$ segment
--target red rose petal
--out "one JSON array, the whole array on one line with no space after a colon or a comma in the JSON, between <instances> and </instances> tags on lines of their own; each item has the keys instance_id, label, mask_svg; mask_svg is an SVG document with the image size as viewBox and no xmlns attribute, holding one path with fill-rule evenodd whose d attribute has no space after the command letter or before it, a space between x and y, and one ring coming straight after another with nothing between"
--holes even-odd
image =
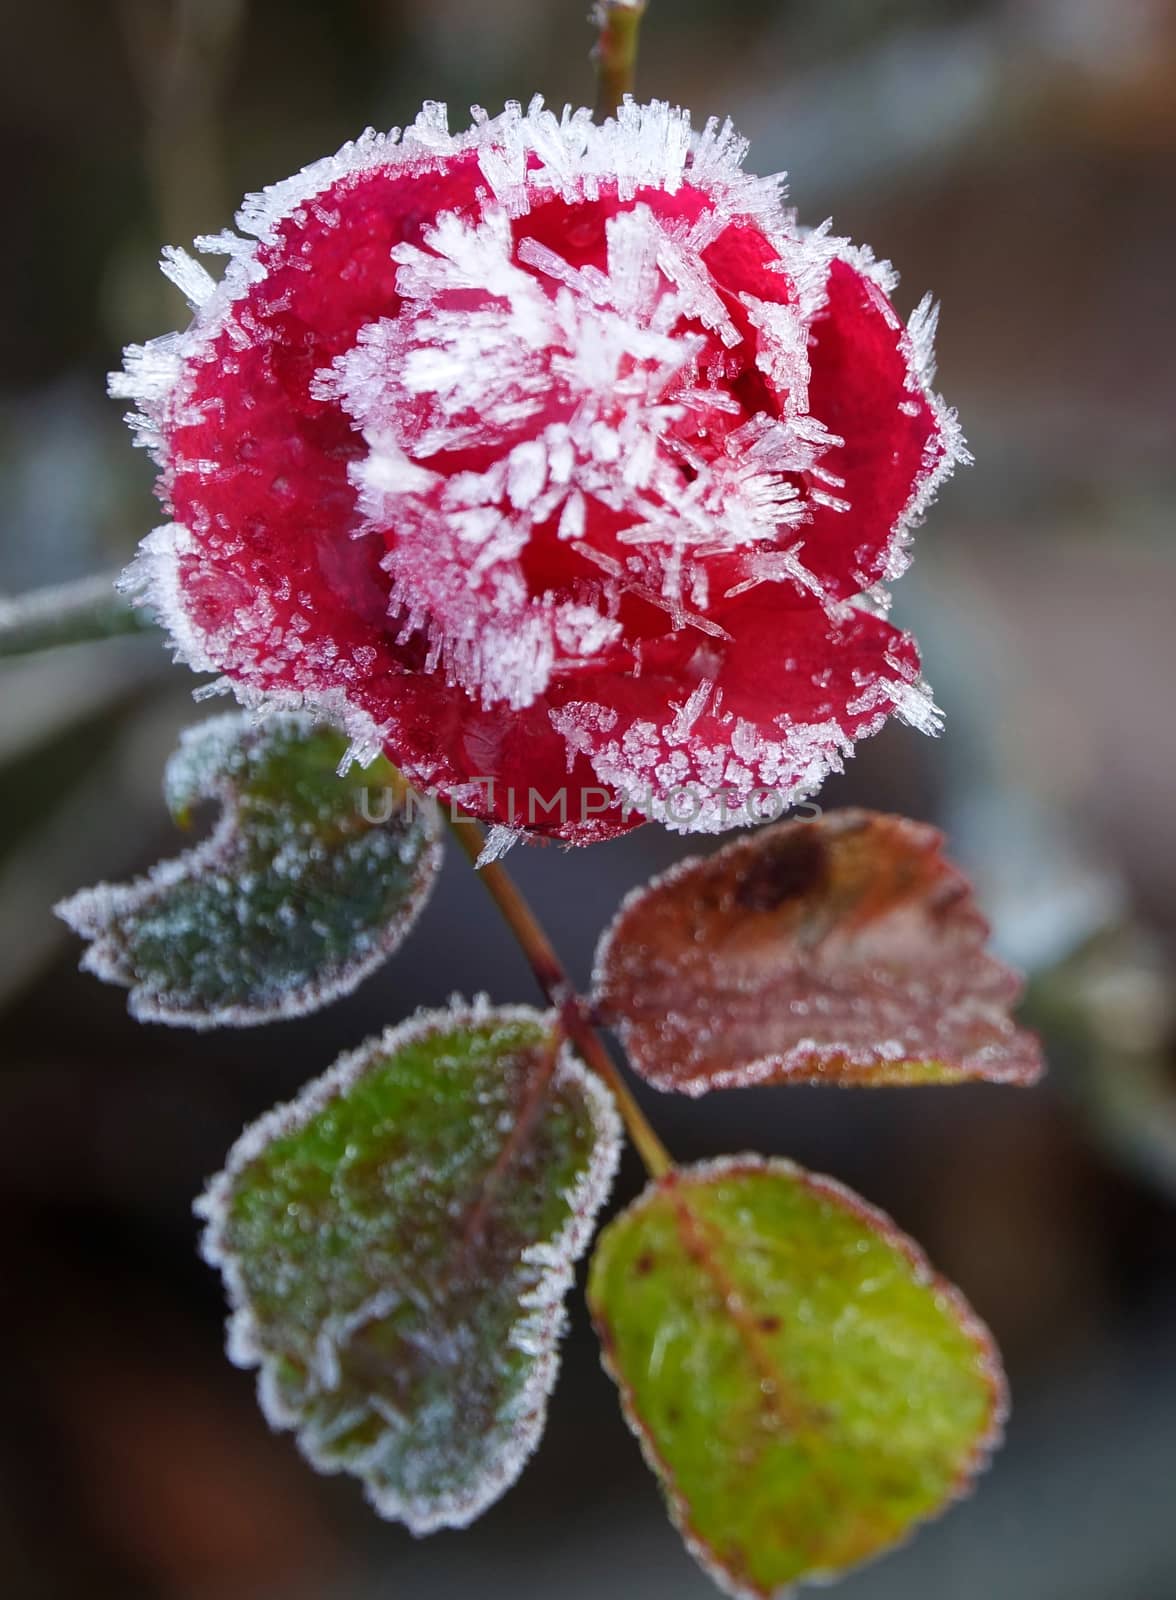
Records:
<instances>
[{"instance_id":1,"label":"red rose petal","mask_svg":"<svg viewBox=\"0 0 1176 1600\"><path fill-rule=\"evenodd\" d=\"M733 639L720 642L688 630L659 641L644 652L640 676L582 675L552 718L574 747L588 757L597 775L633 805L679 831L713 831L778 815L816 791L827 774L840 770L855 741L877 731L895 709L934 722L934 706L917 687L919 656L913 639L877 616L857 610L834 622L813 602L803 603L781 586L765 585L742 599L728 614Z\"/></svg>"},{"instance_id":2,"label":"red rose petal","mask_svg":"<svg viewBox=\"0 0 1176 1600\"><path fill-rule=\"evenodd\" d=\"M653 815L685 780L745 797L763 786L787 800L808 792L895 709L930 724L913 644L874 616L837 607L898 567L904 536L956 446L951 418L925 389L921 330L903 331L866 256L795 228L773 182L743 175L741 140L715 123L688 142L688 118L663 106L628 107L602 127L582 111L556 120L537 103L451 137L441 108L429 106L400 142L373 135L247 203L239 221L260 240L213 242L234 257L221 287L175 251L167 269L201 308L187 334L131 352L115 391L135 398L175 524L151 535L134 575L191 666L221 672L249 704L302 704L343 720L362 749L383 746L420 785L455 797L489 819L583 842L635 824L638 813L595 792L638 782ZM717 827L714 801L688 826Z\"/></svg>"},{"instance_id":3,"label":"red rose petal","mask_svg":"<svg viewBox=\"0 0 1176 1600\"><path fill-rule=\"evenodd\" d=\"M834 260L829 273L827 306L812 326L810 404L828 428L846 442L827 453L821 466L844 481L831 492L848 505L845 511L818 506L810 524L802 530L802 561L838 598L847 598L884 579L897 576L909 506L948 448L939 421L912 367L912 353L902 323L879 286L846 260Z\"/></svg>"}]
</instances>

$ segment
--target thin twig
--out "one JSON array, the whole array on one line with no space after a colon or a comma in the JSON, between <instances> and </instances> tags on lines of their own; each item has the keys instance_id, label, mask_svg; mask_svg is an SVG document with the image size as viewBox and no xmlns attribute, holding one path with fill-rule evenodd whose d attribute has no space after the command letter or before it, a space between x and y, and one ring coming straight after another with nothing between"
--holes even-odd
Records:
<instances>
[{"instance_id":1,"label":"thin twig","mask_svg":"<svg viewBox=\"0 0 1176 1600\"><path fill-rule=\"evenodd\" d=\"M129 61L140 92L144 114L144 157L153 191L157 223L164 237L178 243L215 228L229 207L224 180L223 109L244 28L248 0L120 0L119 8Z\"/></svg>"},{"instance_id":2,"label":"thin twig","mask_svg":"<svg viewBox=\"0 0 1176 1600\"><path fill-rule=\"evenodd\" d=\"M510 876L497 861L478 869L478 876L494 900L528 960L537 981L552 1007L559 1012L564 1030L588 1066L609 1085L629 1133L651 1177L660 1178L673 1168L672 1159L641 1111L607 1051L548 936ZM482 827L472 819L456 815L450 810L447 814L452 831L471 862L476 866L485 842Z\"/></svg>"},{"instance_id":3,"label":"thin twig","mask_svg":"<svg viewBox=\"0 0 1176 1600\"><path fill-rule=\"evenodd\" d=\"M626 95L633 93L641 22L647 6L647 0L598 0L593 18L599 27L598 40L593 53L597 74L597 91L596 114L602 119L614 114Z\"/></svg>"},{"instance_id":4,"label":"thin twig","mask_svg":"<svg viewBox=\"0 0 1176 1600\"><path fill-rule=\"evenodd\" d=\"M154 625L150 617L114 589L116 574L103 574L69 583L47 587L14 597L0 597L0 657L23 655L60 646L149 631Z\"/></svg>"}]
</instances>

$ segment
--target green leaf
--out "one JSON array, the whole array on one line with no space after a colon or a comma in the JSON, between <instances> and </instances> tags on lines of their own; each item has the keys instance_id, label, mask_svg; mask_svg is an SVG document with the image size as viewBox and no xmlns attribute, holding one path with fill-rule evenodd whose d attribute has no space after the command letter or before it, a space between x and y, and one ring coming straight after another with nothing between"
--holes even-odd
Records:
<instances>
[{"instance_id":1,"label":"green leaf","mask_svg":"<svg viewBox=\"0 0 1176 1600\"><path fill-rule=\"evenodd\" d=\"M1039 1042L1009 1016L1022 988L1020 978L986 949L989 930L965 876L942 857L939 831L905 818L846 808L813 821L782 823L739 839L708 858L686 860L628 897L599 945L594 995L600 1017L617 1025L635 1070L659 1088L697 1095L711 1089L786 1082L819 1082L874 1086L952 1083L973 1079L1024 1085L1034 1083L1043 1071Z\"/></svg>"},{"instance_id":2,"label":"green leaf","mask_svg":"<svg viewBox=\"0 0 1176 1600\"><path fill-rule=\"evenodd\" d=\"M620 1142L619 1122L608 1092L561 1048L553 1014L475 1006L422 1014L340 1060L289 1105L275 1109L243 1134L197 1208L208 1220L202 1251L223 1273L232 1307L228 1353L239 1366L260 1366L259 1398L272 1425L296 1430L303 1453L320 1469L358 1475L377 1511L420 1532L468 1523L513 1483L541 1435L565 1316L563 1300L613 1176Z\"/></svg>"},{"instance_id":3,"label":"green leaf","mask_svg":"<svg viewBox=\"0 0 1176 1600\"><path fill-rule=\"evenodd\" d=\"M840 1185L786 1163L744 1156L677 1171L652 1186L603 1231L593 1255L588 1290L591 1310L628 1418L665 1490L672 1514L696 1558L734 1595L768 1597L795 1580L827 1578L886 1549L962 1491L998 1442L1005 1409L1004 1379L991 1337L956 1290L934 1275L919 1250L889 1219Z\"/></svg>"},{"instance_id":4,"label":"green leaf","mask_svg":"<svg viewBox=\"0 0 1176 1600\"><path fill-rule=\"evenodd\" d=\"M213 798L223 807L220 821L207 841L127 885L100 885L70 897L55 909L76 931L92 941L81 965L102 979L130 987L129 1009L138 1019L199 1028L253 1024L309 1013L350 992L398 947L422 908L441 862L440 821L435 808L419 800L385 758L339 776L348 746L344 733L299 714L278 715L259 725L242 714L228 714L187 730L165 773L165 796L176 821L187 827L194 805Z\"/></svg>"}]
</instances>

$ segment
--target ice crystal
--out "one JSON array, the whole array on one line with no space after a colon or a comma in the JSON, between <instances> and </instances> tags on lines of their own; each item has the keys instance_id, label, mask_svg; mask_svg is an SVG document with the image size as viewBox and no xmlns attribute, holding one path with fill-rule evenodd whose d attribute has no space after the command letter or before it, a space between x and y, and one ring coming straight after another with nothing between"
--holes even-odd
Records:
<instances>
[{"instance_id":1,"label":"ice crystal","mask_svg":"<svg viewBox=\"0 0 1176 1600\"><path fill-rule=\"evenodd\" d=\"M405 133L373 134L245 202L232 233L197 242L229 259L220 285L180 250L166 250L163 267L197 311L188 332L132 349L111 390L137 402L131 421L161 464L174 521L149 538L127 582L161 613L184 660L223 674L248 704L311 705L344 722L365 757L382 745L414 781L476 806L475 776L573 793L556 833L586 840L648 815L689 830L729 827L758 788L791 803L811 790L894 711L929 728L914 642L887 623L876 590L904 569L910 532L963 447L954 418L932 391L934 307L924 300L905 329L890 303L893 271L824 227L806 232L781 204L781 180L744 173L745 144L727 122L693 132L687 112L629 102L600 126L584 110L555 115L538 100L451 134L444 107L429 103ZM614 802L604 815L579 816L575 797L590 784L610 786ZM667 803L684 786L697 791L688 813ZM483 815L514 825L483 788ZM685 733L682 706L700 705L707 701Z\"/></svg>"},{"instance_id":2,"label":"ice crystal","mask_svg":"<svg viewBox=\"0 0 1176 1600\"><path fill-rule=\"evenodd\" d=\"M197 1208L207 1219L204 1256L223 1272L233 1312L228 1351L238 1365L260 1367L259 1399L272 1426L297 1430L300 1447L317 1468L358 1475L375 1509L420 1533L469 1522L513 1483L541 1435L565 1318L563 1301L616 1168L620 1126L608 1092L560 1046L552 1015L455 1001L448 1011L422 1013L365 1045L243 1133Z\"/></svg>"},{"instance_id":3,"label":"ice crystal","mask_svg":"<svg viewBox=\"0 0 1176 1600\"><path fill-rule=\"evenodd\" d=\"M744 1600L783 1596L796 1581L824 1582L908 1537L915 1523L940 1512L969 1487L1001 1440L1008 1391L992 1337L960 1292L935 1273L920 1250L885 1216L842 1185L783 1161L743 1155L681 1168L651 1186L604 1230L593 1253L588 1300L626 1414L691 1553L726 1593Z\"/></svg>"},{"instance_id":4,"label":"ice crystal","mask_svg":"<svg viewBox=\"0 0 1176 1600\"><path fill-rule=\"evenodd\" d=\"M56 908L73 929L91 941L81 965L103 979L130 987L130 1012L140 1019L198 1028L259 1023L314 1011L353 989L398 947L423 907L441 862L440 823L436 808L415 798L386 759L342 778L336 772L348 745L345 735L302 714L284 714L258 726L244 714L228 714L187 729L165 772L165 798L174 816L185 824L194 805L215 799L223 815L208 840L126 885L102 884L74 895ZM379 791L374 806L365 791Z\"/></svg>"},{"instance_id":5,"label":"ice crystal","mask_svg":"<svg viewBox=\"0 0 1176 1600\"><path fill-rule=\"evenodd\" d=\"M1034 1083L1043 1069L1037 1037L1014 1025L1010 1012L1022 989L1019 977L986 949L988 929L965 878L940 855L941 837L934 829L905 819L849 810L757 832L705 860L689 859L630 895L598 947L595 998L601 1013L618 1025L636 1071L661 1087L698 1095L711 1089L790 1081L884 1085L983 1080L1020 1084Z\"/></svg>"}]
</instances>

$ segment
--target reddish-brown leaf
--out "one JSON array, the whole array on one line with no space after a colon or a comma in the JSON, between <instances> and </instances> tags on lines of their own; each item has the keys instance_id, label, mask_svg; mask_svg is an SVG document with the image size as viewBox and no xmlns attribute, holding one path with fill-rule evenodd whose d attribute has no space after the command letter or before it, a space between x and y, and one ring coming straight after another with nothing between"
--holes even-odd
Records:
<instances>
[{"instance_id":1,"label":"reddish-brown leaf","mask_svg":"<svg viewBox=\"0 0 1176 1600\"><path fill-rule=\"evenodd\" d=\"M636 1071L658 1087L699 1095L711 1088L791 1081L878 1085L965 1081L1033 1083L1043 1070L1037 1038L1014 1025L1009 1014L1022 989L1019 977L984 948L989 930L965 877L939 854L943 836L926 824L861 810L843 810L814 821L788 822L748 835L709 858L687 860L628 897L596 955L595 999L602 1018L618 1026Z\"/></svg>"}]
</instances>

